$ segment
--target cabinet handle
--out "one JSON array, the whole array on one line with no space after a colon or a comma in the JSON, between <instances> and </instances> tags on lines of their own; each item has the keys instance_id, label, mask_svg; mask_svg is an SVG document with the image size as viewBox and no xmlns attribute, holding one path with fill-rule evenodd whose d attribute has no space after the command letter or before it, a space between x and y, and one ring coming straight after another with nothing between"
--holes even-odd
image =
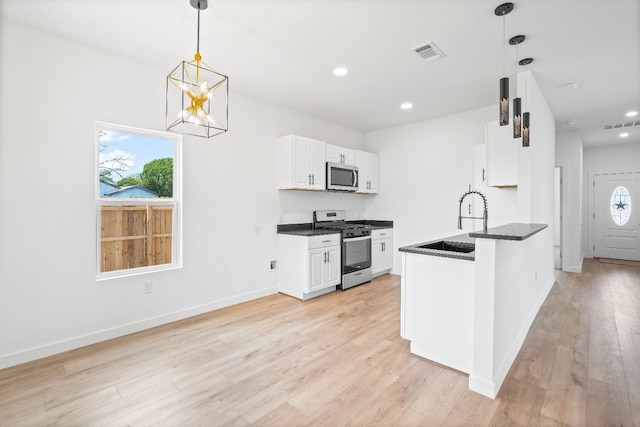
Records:
<instances>
[{"instance_id":1,"label":"cabinet handle","mask_svg":"<svg viewBox=\"0 0 640 427\"><path fill-rule=\"evenodd\" d=\"M482 170L482 180L483 182L486 180L485 173L486 175L486 171L484 167Z\"/></svg>"},{"instance_id":2,"label":"cabinet handle","mask_svg":"<svg viewBox=\"0 0 640 427\"><path fill-rule=\"evenodd\" d=\"M315 185L315 174L312 174L312 185Z\"/></svg>"},{"instance_id":3,"label":"cabinet handle","mask_svg":"<svg viewBox=\"0 0 640 427\"><path fill-rule=\"evenodd\" d=\"M311 174L309 174L308 177L308 184L311 185Z\"/></svg>"},{"instance_id":4,"label":"cabinet handle","mask_svg":"<svg viewBox=\"0 0 640 427\"><path fill-rule=\"evenodd\" d=\"M329 253L327 252L325 252L325 263L328 263L329 259Z\"/></svg>"},{"instance_id":5,"label":"cabinet handle","mask_svg":"<svg viewBox=\"0 0 640 427\"><path fill-rule=\"evenodd\" d=\"M381 249L384 253L385 249L385 242L382 242L382 246Z\"/></svg>"},{"instance_id":6,"label":"cabinet handle","mask_svg":"<svg viewBox=\"0 0 640 427\"><path fill-rule=\"evenodd\" d=\"M329 243L332 241L330 240L323 240L322 243Z\"/></svg>"},{"instance_id":7,"label":"cabinet handle","mask_svg":"<svg viewBox=\"0 0 640 427\"><path fill-rule=\"evenodd\" d=\"M472 206L470 202L468 205L468 210L469 208L468 214L471 215L472 213Z\"/></svg>"}]
</instances>

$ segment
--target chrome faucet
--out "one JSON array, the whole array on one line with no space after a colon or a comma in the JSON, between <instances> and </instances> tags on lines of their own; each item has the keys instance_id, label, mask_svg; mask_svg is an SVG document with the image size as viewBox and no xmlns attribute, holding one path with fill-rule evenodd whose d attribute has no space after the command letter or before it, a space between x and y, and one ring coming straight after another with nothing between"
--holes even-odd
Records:
<instances>
[{"instance_id":1,"label":"chrome faucet","mask_svg":"<svg viewBox=\"0 0 640 427\"><path fill-rule=\"evenodd\" d=\"M462 229L462 218L473 219L483 219L483 231L487 232L488 208L486 196L480 192L475 190L469 190L460 198L459 203L458 228L458 229ZM462 205L464 198L471 194L477 194L481 196L483 200L484 208L483 213L483 217L474 217L468 216L462 217Z\"/></svg>"}]
</instances>

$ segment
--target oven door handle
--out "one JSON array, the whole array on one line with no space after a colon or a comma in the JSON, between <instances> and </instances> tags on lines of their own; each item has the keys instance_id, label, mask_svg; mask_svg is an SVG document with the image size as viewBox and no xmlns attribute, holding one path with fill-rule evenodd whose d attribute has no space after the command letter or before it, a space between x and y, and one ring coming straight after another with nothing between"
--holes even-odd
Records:
<instances>
[{"instance_id":1,"label":"oven door handle","mask_svg":"<svg viewBox=\"0 0 640 427\"><path fill-rule=\"evenodd\" d=\"M371 238L371 236L362 236L360 237L345 238L344 237L343 242L353 242L366 240L370 240Z\"/></svg>"}]
</instances>

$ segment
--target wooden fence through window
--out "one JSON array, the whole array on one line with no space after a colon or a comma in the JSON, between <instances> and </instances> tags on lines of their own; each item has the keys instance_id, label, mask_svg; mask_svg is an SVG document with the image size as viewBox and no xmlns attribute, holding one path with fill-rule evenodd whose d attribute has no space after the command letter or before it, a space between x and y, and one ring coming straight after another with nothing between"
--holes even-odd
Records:
<instances>
[{"instance_id":1,"label":"wooden fence through window","mask_svg":"<svg viewBox=\"0 0 640 427\"><path fill-rule=\"evenodd\" d=\"M131 205L129 206L101 206L101 262L100 271L105 272L172 263L172 231L173 205Z\"/></svg>"}]
</instances>

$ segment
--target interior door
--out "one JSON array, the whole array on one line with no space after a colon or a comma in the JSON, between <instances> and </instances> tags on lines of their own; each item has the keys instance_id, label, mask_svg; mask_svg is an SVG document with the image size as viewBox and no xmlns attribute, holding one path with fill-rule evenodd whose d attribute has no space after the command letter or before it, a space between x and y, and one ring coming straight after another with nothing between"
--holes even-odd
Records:
<instances>
[{"instance_id":1,"label":"interior door","mask_svg":"<svg viewBox=\"0 0 640 427\"><path fill-rule=\"evenodd\" d=\"M611 174L595 175L594 186L594 256L598 257L628 260L640 260L639 230L640 226L640 173L627 173L625 174Z\"/></svg>"},{"instance_id":2,"label":"interior door","mask_svg":"<svg viewBox=\"0 0 640 427\"><path fill-rule=\"evenodd\" d=\"M554 180L554 259L554 268L562 270L562 190L562 167L555 167Z\"/></svg>"}]
</instances>

